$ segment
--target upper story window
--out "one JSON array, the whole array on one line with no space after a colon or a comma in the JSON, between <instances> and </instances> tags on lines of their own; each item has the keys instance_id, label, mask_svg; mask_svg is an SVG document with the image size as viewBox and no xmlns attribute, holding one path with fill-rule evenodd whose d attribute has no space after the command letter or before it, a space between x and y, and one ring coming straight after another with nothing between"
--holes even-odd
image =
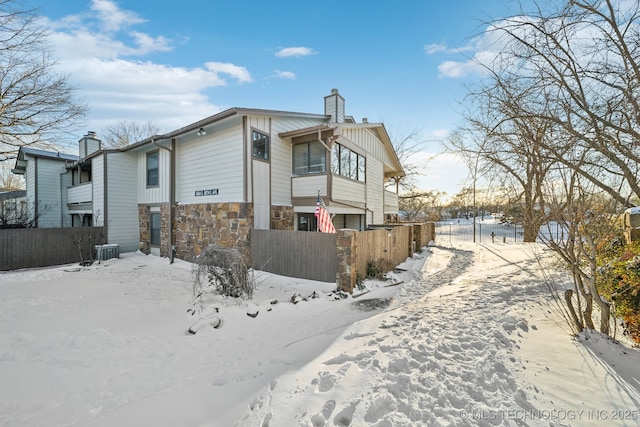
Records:
<instances>
[{"instance_id":1,"label":"upper story window","mask_svg":"<svg viewBox=\"0 0 640 427\"><path fill-rule=\"evenodd\" d=\"M302 175L318 173L326 173L326 160L325 147L318 141L311 141L311 142L295 144L293 147L293 175Z\"/></svg>"},{"instance_id":2,"label":"upper story window","mask_svg":"<svg viewBox=\"0 0 640 427\"><path fill-rule=\"evenodd\" d=\"M147 154L146 163L146 171L147 187L159 186L159 151L155 151Z\"/></svg>"},{"instance_id":3,"label":"upper story window","mask_svg":"<svg viewBox=\"0 0 640 427\"><path fill-rule=\"evenodd\" d=\"M270 140L269 136L260 132L254 130L252 133L253 157L265 160L269 160Z\"/></svg>"},{"instance_id":4,"label":"upper story window","mask_svg":"<svg viewBox=\"0 0 640 427\"><path fill-rule=\"evenodd\" d=\"M332 152L332 158L331 169L332 173L338 175L358 181L365 182L366 170L366 158L344 146L336 143L333 147Z\"/></svg>"}]
</instances>

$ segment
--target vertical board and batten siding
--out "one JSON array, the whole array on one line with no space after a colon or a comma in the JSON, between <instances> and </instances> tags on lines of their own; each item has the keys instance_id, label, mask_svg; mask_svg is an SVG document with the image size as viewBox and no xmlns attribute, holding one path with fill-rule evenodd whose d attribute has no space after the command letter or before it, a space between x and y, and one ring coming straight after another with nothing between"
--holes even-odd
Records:
<instances>
[{"instance_id":1,"label":"vertical board and batten siding","mask_svg":"<svg viewBox=\"0 0 640 427\"><path fill-rule=\"evenodd\" d=\"M170 151L150 144L147 150L137 152L137 195L138 203L143 204L156 204L168 202L169 197L170 177ZM159 152L159 185L156 187L147 187L147 153L155 151ZM168 146L164 141L162 146Z\"/></svg>"},{"instance_id":2,"label":"vertical board and batten siding","mask_svg":"<svg viewBox=\"0 0 640 427\"><path fill-rule=\"evenodd\" d=\"M95 245L104 243L103 227L75 227L73 228L42 228L20 229L5 229L0 232L0 270L4 271L25 268L33 268L67 264L86 260L95 259Z\"/></svg>"},{"instance_id":3,"label":"vertical board and batten siding","mask_svg":"<svg viewBox=\"0 0 640 427\"><path fill-rule=\"evenodd\" d=\"M93 157L92 162L92 172L93 198L92 202L93 210L93 222L94 226L103 226L105 219L104 191L105 191L104 161L105 157L104 155ZM120 191L125 191L124 189Z\"/></svg>"},{"instance_id":4,"label":"vertical board and batten siding","mask_svg":"<svg viewBox=\"0 0 640 427\"><path fill-rule=\"evenodd\" d=\"M43 228L62 227L62 218L61 191L60 187L61 183L60 175L65 172L64 161L52 160L41 157L36 158L37 166L37 175L36 183L37 187L38 217L38 226Z\"/></svg>"},{"instance_id":5,"label":"vertical board and batten siding","mask_svg":"<svg viewBox=\"0 0 640 427\"><path fill-rule=\"evenodd\" d=\"M176 202L184 204L230 202L244 202L243 138L241 118L234 118L223 121L207 129L206 135L183 141L177 141L176 148ZM206 196L195 196L196 191L218 189L218 195Z\"/></svg>"},{"instance_id":6,"label":"vertical board and batten siding","mask_svg":"<svg viewBox=\"0 0 640 427\"><path fill-rule=\"evenodd\" d=\"M263 230L252 229L250 233L252 260L254 269L290 277L294 277L325 282L335 282L337 269L337 235L332 233L317 233L301 231Z\"/></svg>"},{"instance_id":7,"label":"vertical board and batten siding","mask_svg":"<svg viewBox=\"0 0 640 427\"><path fill-rule=\"evenodd\" d=\"M372 155L379 160L383 160L384 156L384 144L370 130L362 128L352 128L346 127L342 129L342 134L346 139L362 149L367 153L367 158Z\"/></svg>"},{"instance_id":8,"label":"vertical board and batten siding","mask_svg":"<svg viewBox=\"0 0 640 427\"><path fill-rule=\"evenodd\" d=\"M105 154L107 166L107 191L109 191L107 201L107 243L118 243L120 252L132 252L137 250L139 240L137 200L136 175L136 156L132 153L111 153Z\"/></svg>"}]
</instances>

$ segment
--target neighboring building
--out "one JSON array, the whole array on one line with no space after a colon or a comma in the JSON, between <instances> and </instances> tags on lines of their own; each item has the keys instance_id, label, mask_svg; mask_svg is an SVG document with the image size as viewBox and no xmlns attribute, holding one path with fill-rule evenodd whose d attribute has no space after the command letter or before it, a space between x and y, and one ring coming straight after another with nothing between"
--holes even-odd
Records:
<instances>
[{"instance_id":1,"label":"neighboring building","mask_svg":"<svg viewBox=\"0 0 640 427\"><path fill-rule=\"evenodd\" d=\"M28 147L20 147L13 172L24 176L26 185L26 198L27 206L35 219L35 227L49 228L56 227L71 227L70 217L64 214L66 206L66 188L71 185L70 176L66 174L66 163L77 160L79 156L41 150Z\"/></svg>"},{"instance_id":2,"label":"neighboring building","mask_svg":"<svg viewBox=\"0 0 640 427\"><path fill-rule=\"evenodd\" d=\"M51 169L52 179L60 183L59 196L64 226L88 225L105 226L108 243L119 243L122 251L140 250L165 256L171 255L172 247L179 258L191 259L210 244L225 247L235 247L244 253L248 253L250 228L316 231L315 206L319 194L332 215L335 227L362 230L373 224L383 224L386 216L398 214L398 194L385 189L385 182L405 175L384 126L380 123L357 122L345 114L345 99L334 89L324 100L325 114L315 114L243 108L232 108L166 134L152 137L121 149L103 150L96 134L91 132L80 140L80 157L67 161L65 170Z\"/></svg>"},{"instance_id":3,"label":"neighboring building","mask_svg":"<svg viewBox=\"0 0 640 427\"><path fill-rule=\"evenodd\" d=\"M33 219L33 217L29 215L26 199L26 190L11 190L9 191L0 191L0 228L6 228L30 226Z\"/></svg>"}]
</instances>

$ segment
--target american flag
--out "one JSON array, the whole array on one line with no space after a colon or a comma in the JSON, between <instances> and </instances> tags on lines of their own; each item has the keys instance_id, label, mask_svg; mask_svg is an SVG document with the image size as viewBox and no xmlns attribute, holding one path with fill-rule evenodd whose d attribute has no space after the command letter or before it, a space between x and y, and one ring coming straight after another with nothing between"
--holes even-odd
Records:
<instances>
[{"instance_id":1,"label":"american flag","mask_svg":"<svg viewBox=\"0 0 640 427\"><path fill-rule=\"evenodd\" d=\"M326 233L337 233L331 219L328 211L322 199L318 193L318 196L315 211L315 216L317 217L318 227L318 231Z\"/></svg>"}]
</instances>

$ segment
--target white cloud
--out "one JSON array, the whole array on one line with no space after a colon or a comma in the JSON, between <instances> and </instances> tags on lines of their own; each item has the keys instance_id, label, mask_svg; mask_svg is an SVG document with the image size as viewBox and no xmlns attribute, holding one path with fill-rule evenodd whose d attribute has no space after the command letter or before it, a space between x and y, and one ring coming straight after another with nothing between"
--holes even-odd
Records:
<instances>
[{"instance_id":1,"label":"white cloud","mask_svg":"<svg viewBox=\"0 0 640 427\"><path fill-rule=\"evenodd\" d=\"M92 130L99 131L105 126L117 121L128 120L145 122L151 120L164 131L172 130L220 111L220 107L212 104L205 94L206 89L223 86L232 82L241 83L253 82L250 73L245 67L225 62L209 61L198 67L188 68L155 63L143 59L148 53L172 51L175 41L160 35L153 35L135 30L134 26L146 21L134 12L121 9L116 2L109 0L92 0L91 10L68 16L54 22L45 18L42 23L50 29L50 39L62 71L70 76L70 81L78 87L79 94L89 105L88 124ZM79 129L79 135L88 129ZM101 31L92 31L96 27Z\"/></svg>"},{"instance_id":2,"label":"white cloud","mask_svg":"<svg viewBox=\"0 0 640 427\"><path fill-rule=\"evenodd\" d=\"M288 79L292 80L296 79L296 74L292 72L288 71L286 71L274 70L275 77L280 78Z\"/></svg>"},{"instance_id":3,"label":"white cloud","mask_svg":"<svg viewBox=\"0 0 640 427\"><path fill-rule=\"evenodd\" d=\"M448 50L446 45L444 44L433 43L424 46L424 50L427 55L431 55L440 52L445 52Z\"/></svg>"},{"instance_id":4,"label":"white cloud","mask_svg":"<svg viewBox=\"0 0 640 427\"><path fill-rule=\"evenodd\" d=\"M230 63L212 62L207 62L205 65L208 70L216 74L216 76L221 73L226 74L242 83L250 82L252 81L249 71L244 67L235 65Z\"/></svg>"},{"instance_id":5,"label":"white cloud","mask_svg":"<svg viewBox=\"0 0 640 427\"><path fill-rule=\"evenodd\" d=\"M116 3L110 0L92 0L91 10L96 13L101 24L101 28L105 31L117 31L139 23L147 22L146 20L141 18L134 12L120 9Z\"/></svg>"},{"instance_id":6,"label":"white cloud","mask_svg":"<svg viewBox=\"0 0 640 427\"><path fill-rule=\"evenodd\" d=\"M276 52L275 55L277 57L294 57L307 56L317 54L313 49L306 47L289 47L287 48L283 48Z\"/></svg>"}]
</instances>

